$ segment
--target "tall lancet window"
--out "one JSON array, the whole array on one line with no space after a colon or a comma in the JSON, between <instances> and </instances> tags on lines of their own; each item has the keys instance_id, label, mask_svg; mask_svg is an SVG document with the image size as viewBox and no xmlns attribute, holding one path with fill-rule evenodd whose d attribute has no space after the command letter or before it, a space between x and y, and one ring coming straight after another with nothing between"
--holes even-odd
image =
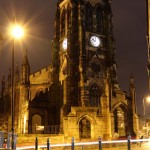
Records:
<instances>
[{"instance_id":1,"label":"tall lancet window","mask_svg":"<svg viewBox=\"0 0 150 150\"><path fill-rule=\"evenodd\" d=\"M62 38L65 34L65 11L64 8L61 14L61 18L60 29L61 36Z\"/></svg>"},{"instance_id":2,"label":"tall lancet window","mask_svg":"<svg viewBox=\"0 0 150 150\"><path fill-rule=\"evenodd\" d=\"M85 6L85 29L88 31L92 30L92 5L91 7L90 3L87 3Z\"/></svg>"},{"instance_id":3,"label":"tall lancet window","mask_svg":"<svg viewBox=\"0 0 150 150\"><path fill-rule=\"evenodd\" d=\"M71 7L72 6L68 5L67 12L67 28L69 29L71 25Z\"/></svg>"},{"instance_id":4,"label":"tall lancet window","mask_svg":"<svg viewBox=\"0 0 150 150\"><path fill-rule=\"evenodd\" d=\"M90 102L89 100L90 106L100 107L100 102L101 90L95 82L94 84L92 84L89 90L89 96Z\"/></svg>"},{"instance_id":5,"label":"tall lancet window","mask_svg":"<svg viewBox=\"0 0 150 150\"><path fill-rule=\"evenodd\" d=\"M98 33L103 33L104 31L104 27L103 23L104 25L103 15L103 11L101 6L99 5L96 9L96 16L97 30Z\"/></svg>"}]
</instances>

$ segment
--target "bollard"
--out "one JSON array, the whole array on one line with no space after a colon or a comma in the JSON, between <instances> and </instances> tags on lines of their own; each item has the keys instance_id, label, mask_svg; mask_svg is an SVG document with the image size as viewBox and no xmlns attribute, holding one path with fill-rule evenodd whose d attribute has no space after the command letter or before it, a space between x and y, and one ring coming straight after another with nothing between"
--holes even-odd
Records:
<instances>
[{"instance_id":1,"label":"bollard","mask_svg":"<svg viewBox=\"0 0 150 150\"><path fill-rule=\"evenodd\" d=\"M72 137L71 146L71 150L74 150L74 137Z\"/></svg>"},{"instance_id":2,"label":"bollard","mask_svg":"<svg viewBox=\"0 0 150 150\"><path fill-rule=\"evenodd\" d=\"M13 134L9 133L8 132L7 139L7 149L10 149L11 147L11 135Z\"/></svg>"},{"instance_id":3,"label":"bollard","mask_svg":"<svg viewBox=\"0 0 150 150\"><path fill-rule=\"evenodd\" d=\"M38 150L38 138L36 136L35 145L35 150Z\"/></svg>"},{"instance_id":4,"label":"bollard","mask_svg":"<svg viewBox=\"0 0 150 150\"><path fill-rule=\"evenodd\" d=\"M47 150L50 150L50 142L48 137L47 142Z\"/></svg>"},{"instance_id":5,"label":"bollard","mask_svg":"<svg viewBox=\"0 0 150 150\"><path fill-rule=\"evenodd\" d=\"M98 140L99 142L99 150L102 150L102 140L99 136Z\"/></svg>"},{"instance_id":6,"label":"bollard","mask_svg":"<svg viewBox=\"0 0 150 150\"><path fill-rule=\"evenodd\" d=\"M128 142L127 140L128 146L128 150L130 150L130 142L131 136L129 134L128 138Z\"/></svg>"},{"instance_id":7,"label":"bollard","mask_svg":"<svg viewBox=\"0 0 150 150\"><path fill-rule=\"evenodd\" d=\"M17 138L17 134L14 134L14 150L16 150Z\"/></svg>"},{"instance_id":8,"label":"bollard","mask_svg":"<svg viewBox=\"0 0 150 150\"><path fill-rule=\"evenodd\" d=\"M1 132L0 130L0 148L3 148L4 140L4 132Z\"/></svg>"}]
</instances>

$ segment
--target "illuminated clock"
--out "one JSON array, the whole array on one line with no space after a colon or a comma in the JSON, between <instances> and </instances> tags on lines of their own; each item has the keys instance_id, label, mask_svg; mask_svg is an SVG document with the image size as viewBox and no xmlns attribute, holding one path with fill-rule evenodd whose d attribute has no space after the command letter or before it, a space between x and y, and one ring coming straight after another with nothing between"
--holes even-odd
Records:
<instances>
[{"instance_id":1,"label":"illuminated clock","mask_svg":"<svg viewBox=\"0 0 150 150\"><path fill-rule=\"evenodd\" d=\"M62 46L63 50L67 50L67 44L68 46L67 38L64 38L63 43L62 41Z\"/></svg>"},{"instance_id":2,"label":"illuminated clock","mask_svg":"<svg viewBox=\"0 0 150 150\"><path fill-rule=\"evenodd\" d=\"M101 41L99 37L94 35L90 37L90 45L96 48L100 46L101 45Z\"/></svg>"}]
</instances>

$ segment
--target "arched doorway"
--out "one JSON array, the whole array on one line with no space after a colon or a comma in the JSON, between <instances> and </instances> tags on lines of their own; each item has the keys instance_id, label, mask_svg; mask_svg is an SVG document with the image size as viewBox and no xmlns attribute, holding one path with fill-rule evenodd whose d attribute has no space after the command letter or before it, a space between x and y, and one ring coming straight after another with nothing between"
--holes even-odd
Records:
<instances>
[{"instance_id":1,"label":"arched doorway","mask_svg":"<svg viewBox=\"0 0 150 150\"><path fill-rule=\"evenodd\" d=\"M41 121L42 123L41 118L41 116L37 114L35 114L32 118L32 133L40 133L42 132L37 130L37 126L41 126Z\"/></svg>"},{"instance_id":2,"label":"arched doorway","mask_svg":"<svg viewBox=\"0 0 150 150\"><path fill-rule=\"evenodd\" d=\"M119 136L126 136L127 132L126 134L127 130L127 124L126 126L127 122L127 115L125 111L120 107L119 107L115 109L114 112L114 122L115 132L119 134Z\"/></svg>"},{"instance_id":3,"label":"arched doorway","mask_svg":"<svg viewBox=\"0 0 150 150\"><path fill-rule=\"evenodd\" d=\"M91 138L91 124L89 120L85 117L81 119L79 123L79 128L80 138Z\"/></svg>"}]
</instances>

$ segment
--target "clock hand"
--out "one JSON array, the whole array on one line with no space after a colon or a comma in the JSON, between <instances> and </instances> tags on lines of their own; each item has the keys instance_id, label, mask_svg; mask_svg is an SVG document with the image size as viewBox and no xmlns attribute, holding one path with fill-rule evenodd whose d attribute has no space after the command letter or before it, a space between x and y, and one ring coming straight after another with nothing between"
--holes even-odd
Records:
<instances>
[{"instance_id":1,"label":"clock hand","mask_svg":"<svg viewBox=\"0 0 150 150\"><path fill-rule=\"evenodd\" d=\"M95 42L95 39L93 37L92 41Z\"/></svg>"}]
</instances>

